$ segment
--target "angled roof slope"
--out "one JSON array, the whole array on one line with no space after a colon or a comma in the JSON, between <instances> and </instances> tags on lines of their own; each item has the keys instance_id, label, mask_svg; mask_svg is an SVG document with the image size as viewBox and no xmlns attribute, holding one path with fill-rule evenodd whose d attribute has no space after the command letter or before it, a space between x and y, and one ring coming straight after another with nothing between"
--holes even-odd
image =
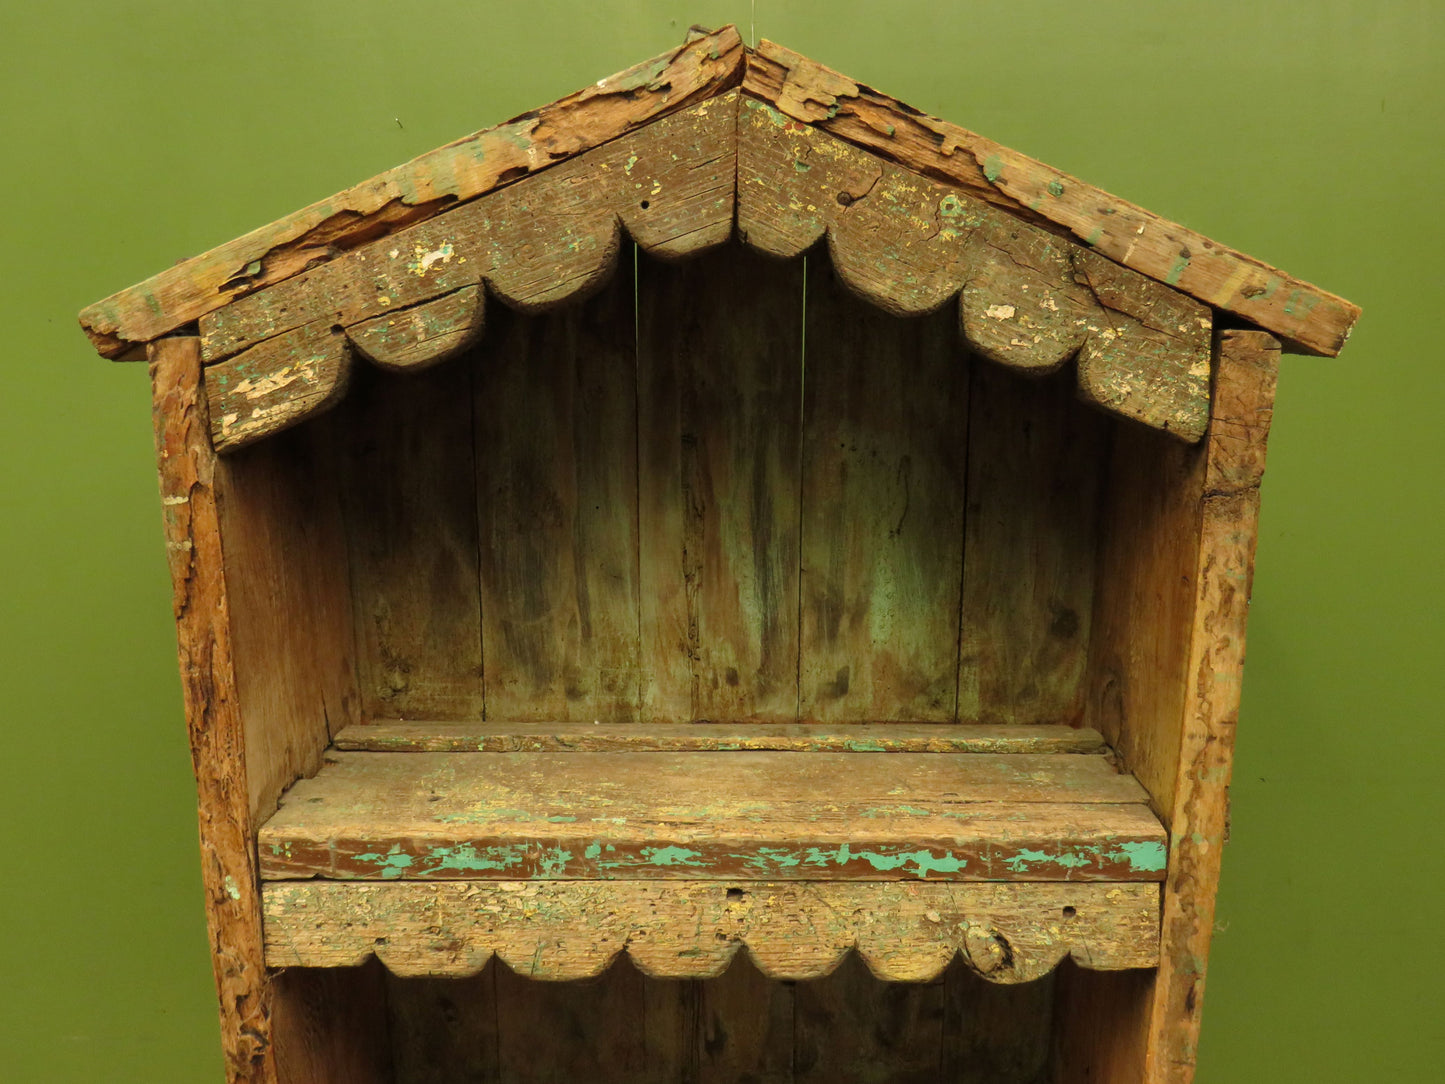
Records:
<instances>
[{"instance_id":1,"label":"angled roof slope","mask_svg":"<svg viewBox=\"0 0 1445 1084\"><path fill-rule=\"evenodd\" d=\"M168 270L85 310L80 320L104 356L130 357L143 342L195 324L202 339L217 447L239 446L327 407L344 391L354 354L388 367L412 368L448 357L480 332L487 291L514 308L537 311L592 291L610 274L625 230L642 249L667 259L700 251L734 238L775 257L794 257L825 238L838 274L856 293L898 315L922 314L959 297L959 331L974 351L1016 369L1045 372L1076 358L1080 395L1101 407L1195 441L1208 420L1210 342L1216 310L1267 329L1298 352L1336 354L1360 311L1337 297L971 133L923 114L767 41L748 51L728 26L541 109L448 145Z\"/></svg>"}]
</instances>

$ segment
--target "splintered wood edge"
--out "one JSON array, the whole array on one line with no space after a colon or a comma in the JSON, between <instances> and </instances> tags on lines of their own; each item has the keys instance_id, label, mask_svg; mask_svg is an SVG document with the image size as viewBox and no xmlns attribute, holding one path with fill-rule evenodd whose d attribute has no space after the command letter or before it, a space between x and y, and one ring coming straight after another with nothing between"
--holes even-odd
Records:
<instances>
[{"instance_id":1,"label":"splintered wood edge","mask_svg":"<svg viewBox=\"0 0 1445 1084\"><path fill-rule=\"evenodd\" d=\"M744 44L731 24L647 60L541 108L449 144L175 266L84 309L79 320L99 352L110 359L131 355L135 346L167 334L240 297L289 278L337 252L433 216L463 202L538 171L739 84L744 63Z\"/></svg>"},{"instance_id":2,"label":"splintered wood edge","mask_svg":"<svg viewBox=\"0 0 1445 1084\"><path fill-rule=\"evenodd\" d=\"M1338 355L1362 311L1355 304L963 128L928 115L766 39L749 51L743 86L746 92L769 102L781 112L923 174L955 184L1019 217L1069 233L1102 255L1222 311L1232 313L1278 335L1294 352L1330 356Z\"/></svg>"},{"instance_id":3,"label":"splintered wood edge","mask_svg":"<svg viewBox=\"0 0 1445 1084\"><path fill-rule=\"evenodd\" d=\"M318 882L275 882L263 886L267 963L270 967L354 967L374 956L397 976L467 977L478 973L494 955L518 974L542 980L571 980L599 975L622 950L649 977L715 978L743 948L764 976L802 981L829 974L849 951L857 951L875 976L888 981L929 982L958 955L970 969L993 983L1030 982L1052 971L1066 955L1082 967L1104 971L1158 966L1160 887L1151 883L883 884L734 882L488 882L345 884Z\"/></svg>"},{"instance_id":4,"label":"splintered wood edge","mask_svg":"<svg viewBox=\"0 0 1445 1084\"><path fill-rule=\"evenodd\" d=\"M484 723L411 723L381 721L348 726L334 738L337 750L392 752L481 752L728 751L1007 753L1062 753L1101 754L1105 748L1101 734L1091 729L1051 725L976 725L883 723L875 725L766 724L732 725L705 723L666 724Z\"/></svg>"}]
</instances>

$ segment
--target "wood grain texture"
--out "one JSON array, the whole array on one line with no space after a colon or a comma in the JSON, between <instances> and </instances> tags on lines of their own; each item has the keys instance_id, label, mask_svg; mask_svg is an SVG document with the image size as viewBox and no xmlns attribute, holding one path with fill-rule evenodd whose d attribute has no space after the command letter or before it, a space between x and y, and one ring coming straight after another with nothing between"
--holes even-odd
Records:
<instances>
[{"instance_id":1,"label":"wood grain texture","mask_svg":"<svg viewBox=\"0 0 1445 1084\"><path fill-rule=\"evenodd\" d=\"M299 777L314 774L334 733L359 720L361 706L357 683L346 537L337 491L333 445L327 433L298 429L215 462L214 479L223 544L236 689L244 725L246 774L251 811L257 825L274 811L282 792Z\"/></svg>"},{"instance_id":2,"label":"wood grain texture","mask_svg":"<svg viewBox=\"0 0 1445 1084\"><path fill-rule=\"evenodd\" d=\"M271 1039L272 1000L264 968L260 894L252 847L255 827L246 770L245 733L237 689L215 482L216 459L211 448L198 340L178 337L160 340L149 349L155 435L168 564L172 580L181 682L199 803L201 860L208 933L219 1002L222 1045L227 1080L234 1084L272 1084L277 1078Z\"/></svg>"},{"instance_id":3,"label":"wood grain texture","mask_svg":"<svg viewBox=\"0 0 1445 1084\"><path fill-rule=\"evenodd\" d=\"M329 327L313 323L270 339L219 365L208 367L204 379L211 420L211 439L217 451L236 449L334 407L342 398L349 383L352 361L348 341Z\"/></svg>"},{"instance_id":4,"label":"wood grain texture","mask_svg":"<svg viewBox=\"0 0 1445 1084\"><path fill-rule=\"evenodd\" d=\"M497 999L497 962L491 960L479 974L465 980L424 977L402 978L387 972L386 989L394 1084L500 1084L499 1017Z\"/></svg>"},{"instance_id":5,"label":"wood grain texture","mask_svg":"<svg viewBox=\"0 0 1445 1084\"><path fill-rule=\"evenodd\" d=\"M756 967L746 952L738 952L722 974L698 983L698 1081L702 1084L733 1084L745 1081L751 1084L792 1084L794 1056L795 983L770 980Z\"/></svg>"},{"instance_id":6,"label":"wood grain texture","mask_svg":"<svg viewBox=\"0 0 1445 1084\"><path fill-rule=\"evenodd\" d=\"M634 307L630 276L618 276L598 298L567 310L532 318L501 312L485 355L478 359L474 408L482 589L483 655L488 717L508 720L609 721L637 719L640 695Z\"/></svg>"},{"instance_id":7,"label":"wood grain texture","mask_svg":"<svg viewBox=\"0 0 1445 1084\"><path fill-rule=\"evenodd\" d=\"M278 1084L393 1084L385 995L385 972L373 961L355 968L316 970L291 969L273 976L275 1055Z\"/></svg>"},{"instance_id":8,"label":"wood grain texture","mask_svg":"<svg viewBox=\"0 0 1445 1084\"><path fill-rule=\"evenodd\" d=\"M830 975L795 986L794 1080L798 1082L837 1082L888 1081L900 1084L933 1084L937 1081L943 1028L944 982L879 983L859 956L849 953Z\"/></svg>"},{"instance_id":9,"label":"wood grain texture","mask_svg":"<svg viewBox=\"0 0 1445 1084\"><path fill-rule=\"evenodd\" d=\"M813 720L951 721L955 718L967 419L968 360L958 349L947 313L906 322L857 304L824 260L809 262L801 506L802 591L799 717Z\"/></svg>"},{"instance_id":10,"label":"wood grain texture","mask_svg":"<svg viewBox=\"0 0 1445 1084\"><path fill-rule=\"evenodd\" d=\"M943 975L944 1015L939 1079L957 1084L1044 1084L1050 1080L1053 1029L1053 1005L1056 972L1028 983L1000 985L987 982L959 961L953 962Z\"/></svg>"},{"instance_id":11,"label":"wood grain texture","mask_svg":"<svg viewBox=\"0 0 1445 1084\"><path fill-rule=\"evenodd\" d=\"M1165 863L1163 834L1134 779L1117 773L1104 758L1069 754L923 754L730 752L726 753L535 754L333 753L319 775L295 784L260 834L261 868L267 880L316 876L349 879L668 879L733 878L913 880L1159 880Z\"/></svg>"},{"instance_id":12,"label":"wood grain texture","mask_svg":"<svg viewBox=\"0 0 1445 1084\"><path fill-rule=\"evenodd\" d=\"M1222 311L1235 314L1280 336L1295 350L1332 356L1338 354L1360 314L1358 306L967 130L932 117L766 39L749 53L743 86L745 92L768 102L787 117L814 127L921 174L960 187L974 197L1020 218L1073 236L1102 255Z\"/></svg>"},{"instance_id":13,"label":"wood grain texture","mask_svg":"<svg viewBox=\"0 0 1445 1084\"><path fill-rule=\"evenodd\" d=\"M1246 626L1258 529L1259 494L1278 372L1279 342L1263 332L1227 331L1221 334L1215 412L1209 439L1187 674L1188 683L1171 826L1173 845L1164 901L1161 962L1155 987L1147 1059L1151 1079L1166 1084L1188 1084L1193 1078L1217 888L1227 827L1229 787L1240 698Z\"/></svg>"},{"instance_id":14,"label":"wood grain texture","mask_svg":"<svg viewBox=\"0 0 1445 1084\"><path fill-rule=\"evenodd\" d=\"M968 496L962 552L963 586L958 686L958 717L986 723L1035 723L1075 721L1082 712L1082 681L1088 656L1093 602L1099 490L1108 445L1105 419L1079 405L1064 374L1041 381L1021 381L994 366L979 365L974 373L968 427Z\"/></svg>"},{"instance_id":15,"label":"wood grain texture","mask_svg":"<svg viewBox=\"0 0 1445 1084\"><path fill-rule=\"evenodd\" d=\"M872 724L852 722L840 724L642 724L488 723L479 725L375 721L347 728L335 736L335 749L346 751L403 752L631 752L736 751L974 753L1103 753L1102 737L1089 729L1042 724L1022 728L1008 725Z\"/></svg>"},{"instance_id":16,"label":"wood grain texture","mask_svg":"<svg viewBox=\"0 0 1445 1084\"><path fill-rule=\"evenodd\" d=\"M648 678L642 717L663 722L693 719L795 721L797 714L800 465L803 292L801 263L773 263L734 248L705 261L670 268L644 258L638 268L639 336L638 368L639 500L643 659Z\"/></svg>"},{"instance_id":17,"label":"wood grain texture","mask_svg":"<svg viewBox=\"0 0 1445 1084\"><path fill-rule=\"evenodd\" d=\"M363 712L365 716L482 719L484 703L472 409L472 366L464 359L418 377L400 377L369 370L358 372L357 390L334 420L342 493L347 524Z\"/></svg>"},{"instance_id":18,"label":"wood grain texture","mask_svg":"<svg viewBox=\"0 0 1445 1084\"><path fill-rule=\"evenodd\" d=\"M934 311L961 294L958 324L969 345L993 361L1031 373L1050 372L1079 352L1080 389L1097 405L1194 442L1203 434L1208 414L1211 313L1196 301L976 199L961 188L939 184L794 119L753 98L744 98L739 116L738 171L738 234L750 245L775 257L794 257L826 236L832 264L847 287L895 316L913 316Z\"/></svg>"},{"instance_id":19,"label":"wood grain texture","mask_svg":"<svg viewBox=\"0 0 1445 1084\"><path fill-rule=\"evenodd\" d=\"M356 324L347 329L346 334L353 347L371 362L383 368L401 370L424 368L450 358L472 344L482 334L486 294L480 285L471 285L435 299Z\"/></svg>"},{"instance_id":20,"label":"wood grain texture","mask_svg":"<svg viewBox=\"0 0 1445 1084\"><path fill-rule=\"evenodd\" d=\"M240 297L289 279L319 261L330 260L349 249L570 158L657 119L706 100L737 84L743 68L743 45L734 27L726 26L496 127L477 132L180 264L85 309L80 323L104 357L120 357L134 347L182 326Z\"/></svg>"},{"instance_id":21,"label":"wood grain texture","mask_svg":"<svg viewBox=\"0 0 1445 1084\"><path fill-rule=\"evenodd\" d=\"M1090 969L1149 968L1158 963L1159 886L1151 883L1034 883L988 884L739 882L513 882L392 883L280 882L265 886L267 961L274 967L346 967L375 956L397 976L475 976L494 955L517 973L551 981L595 976L622 950L646 976L705 979L722 973L744 945L753 965L770 978L800 980L830 974L848 951L857 951L875 977L891 981L932 981L954 959L996 984L1029 982L1049 973L1065 956Z\"/></svg>"}]
</instances>

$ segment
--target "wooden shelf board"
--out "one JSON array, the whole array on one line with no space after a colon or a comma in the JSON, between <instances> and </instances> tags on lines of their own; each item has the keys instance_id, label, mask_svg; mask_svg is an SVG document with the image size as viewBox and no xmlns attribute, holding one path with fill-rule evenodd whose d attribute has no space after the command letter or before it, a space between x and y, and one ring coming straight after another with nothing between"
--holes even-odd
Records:
<instances>
[{"instance_id":1,"label":"wooden shelf board","mask_svg":"<svg viewBox=\"0 0 1445 1084\"><path fill-rule=\"evenodd\" d=\"M685 879L948 881L1158 881L1165 875L1167 834L1146 805L1142 786L1098 755L1040 754L791 753L739 752L526 753L331 753L317 777L295 783L259 836L263 879L425 880L468 879L612 880Z\"/></svg>"},{"instance_id":2,"label":"wooden shelf board","mask_svg":"<svg viewBox=\"0 0 1445 1084\"><path fill-rule=\"evenodd\" d=\"M405 752L617 752L752 751L936 753L1103 753L1107 747L1096 730L1056 725L1007 725L904 723L843 724L603 723L548 723L377 721L344 728L335 739L335 748L346 751Z\"/></svg>"}]
</instances>

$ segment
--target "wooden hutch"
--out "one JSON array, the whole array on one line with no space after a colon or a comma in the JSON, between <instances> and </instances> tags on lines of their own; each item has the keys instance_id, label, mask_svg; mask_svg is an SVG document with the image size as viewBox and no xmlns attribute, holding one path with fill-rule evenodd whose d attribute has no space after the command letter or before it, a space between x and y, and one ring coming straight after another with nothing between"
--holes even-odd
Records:
<instances>
[{"instance_id":1,"label":"wooden hutch","mask_svg":"<svg viewBox=\"0 0 1445 1084\"><path fill-rule=\"evenodd\" d=\"M91 306L81 319L103 356L149 359L166 534L199 803L206 897L229 1079L339 1084L517 1080L1183 1082L1191 1078L1227 804L1258 501L1279 351L1336 355L1359 312L1348 302L770 43L747 49L729 26L513 121L459 140Z\"/></svg>"}]
</instances>

